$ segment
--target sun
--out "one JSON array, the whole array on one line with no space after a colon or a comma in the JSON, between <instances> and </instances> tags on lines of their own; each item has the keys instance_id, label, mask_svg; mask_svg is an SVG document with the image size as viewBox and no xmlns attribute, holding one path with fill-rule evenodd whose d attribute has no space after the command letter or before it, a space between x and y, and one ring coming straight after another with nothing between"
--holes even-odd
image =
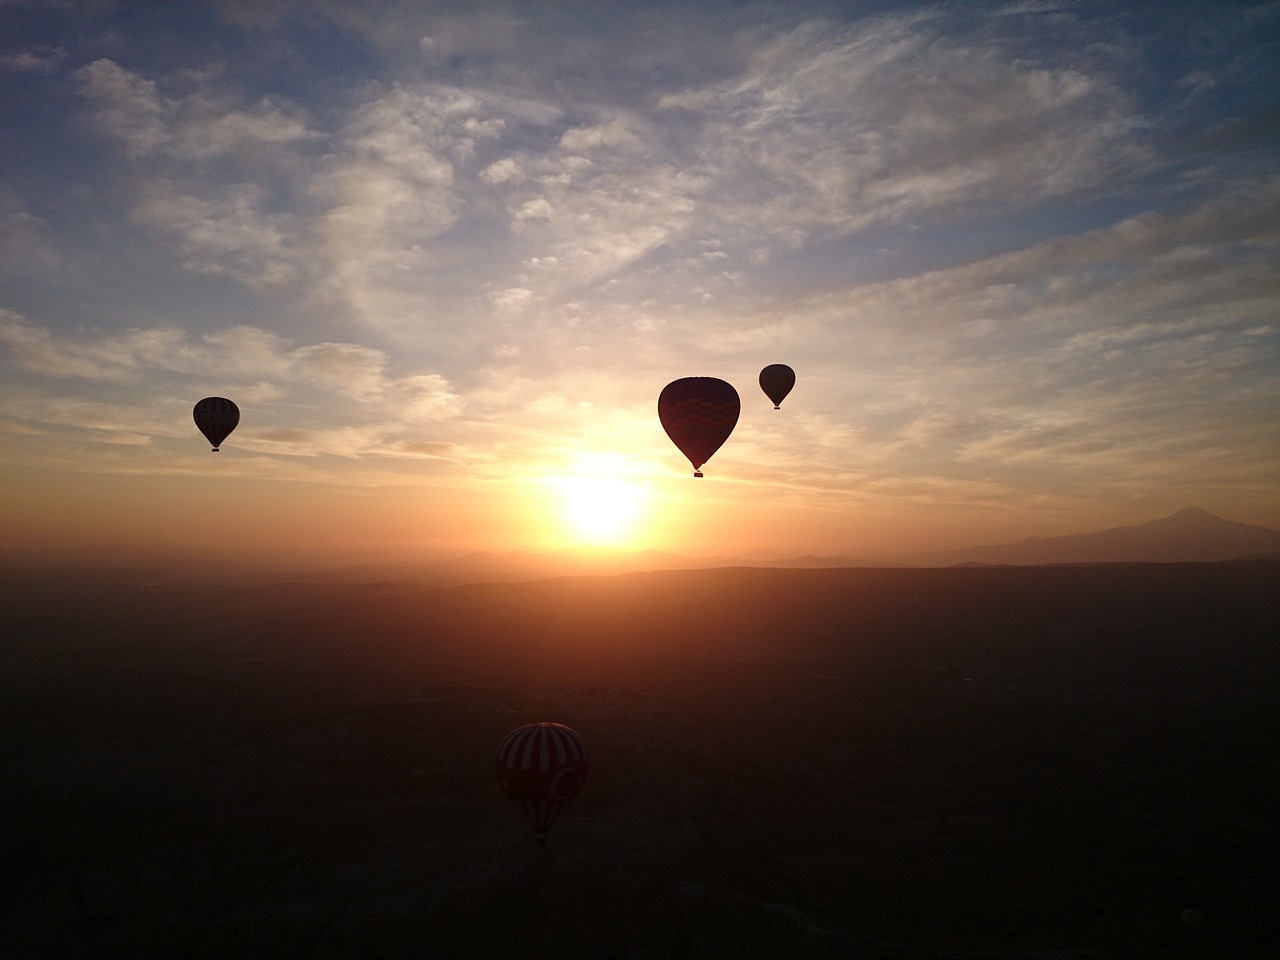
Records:
<instances>
[{"instance_id":1,"label":"sun","mask_svg":"<svg viewBox=\"0 0 1280 960\"><path fill-rule=\"evenodd\" d=\"M645 489L640 484L614 476L602 475L589 475L560 478L554 483L560 499L559 507L566 534L575 543L602 546L625 546L633 539L644 516L647 497Z\"/></svg>"}]
</instances>

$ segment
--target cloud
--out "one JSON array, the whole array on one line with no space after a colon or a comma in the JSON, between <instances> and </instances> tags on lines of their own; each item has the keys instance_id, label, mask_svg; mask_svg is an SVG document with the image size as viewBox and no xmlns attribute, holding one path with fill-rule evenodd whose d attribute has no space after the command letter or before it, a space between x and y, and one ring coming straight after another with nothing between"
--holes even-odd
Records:
<instances>
[{"instance_id":1,"label":"cloud","mask_svg":"<svg viewBox=\"0 0 1280 960\"><path fill-rule=\"evenodd\" d=\"M288 145L322 138L322 134L312 128L306 111L279 97L265 96L241 107L233 95L203 84L193 91L171 96L162 95L159 84L108 59L99 59L75 71L82 96L97 108L93 119L103 133L122 144L133 157L164 155L189 163L269 146Z\"/></svg>"},{"instance_id":2,"label":"cloud","mask_svg":"<svg viewBox=\"0 0 1280 960\"><path fill-rule=\"evenodd\" d=\"M499 136L504 125L482 98L454 89L430 86L411 89L398 87L361 106L338 139L342 149L311 185L311 194L325 210L317 225L318 258L329 266L323 288L325 295L346 305L355 319L381 328L421 323L424 282L435 275L437 259L431 255L438 240L456 224L463 203L456 178L459 166L470 164L476 147Z\"/></svg>"},{"instance_id":3,"label":"cloud","mask_svg":"<svg viewBox=\"0 0 1280 960\"><path fill-rule=\"evenodd\" d=\"M524 173L519 163L514 158L508 157L493 163L483 169L480 173L481 180L494 185L515 182L524 179Z\"/></svg>"},{"instance_id":4,"label":"cloud","mask_svg":"<svg viewBox=\"0 0 1280 960\"><path fill-rule=\"evenodd\" d=\"M1280 341L1268 319L1280 309L1274 269L1280 201L1273 181L1263 180L1181 211L1138 215L1105 228L1058 238L964 265L813 296L755 316L712 319L703 332L707 342L726 342L731 357L778 342L799 374L796 400L812 383L813 395L804 399L847 430L845 448L829 463L811 456L805 470L814 480L860 466L866 471L891 470L900 478L945 472L960 482L997 475L1027 491L1055 487L1074 496L1135 489L1134 472L1182 490L1213 475L1224 484L1252 485L1258 462L1277 463L1257 401L1280 390ZM818 439L805 433L801 448L770 437L770 450L788 460L802 450L819 450ZM771 340L790 323L793 334Z\"/></svg>"},{"instance_id":5,"label":"cloud","mask_svg":"<svg viewBox=\"0 0 1280 960\"><path fill-rule=\"evenodd\" d=\"M248 424L241 434L300 449L308 437L322 436L347 451L400 450L407 431L416 432L423 424L445 424L462 413L464 403L444 377L435 373L391 374L386 353L352 343L318 343L296 346L275 334L249 327L235 327L194 341L178 329L155 329L73 338L33 326L14 313L0 310L0 340L14 365L28 373L72 383L57 390L29 396L20 405L20 421L117 429L128 420L134 433L145 434L148 427L158 436L173 436L177 430L169 397L183 396L181 428L184 432L190 404L216 380L219 394L230 396L255 414L262 433ZM290 418L326 420L322 412L337 396L351 400L342 425L287 423ZM74 382L114 385L118 399L110 403L89 399L95 390L74 386ZM129 410L150 409L145 416Z\"/></svg>"},{"instance_id":6,"label":"cloud","mask_svg":"<svg viewBox=\"0 0 1280 960\"><path fill-rule=\"evenodd\" d=\"M24 73L42 75L49 75L55 73L67 54L61 46L38 46L29 49L0 54L0 71L14 73Z\"/></svg>"},{"instance_id":7,"label":"cloud","mask_svg":"<svg viewBox=\"0 0 1280 960\"><path fill-rule=\"evenodd\" d=\"M51 276L63 263L63 258L58 250L56 233L47 222L33 212L25 200L16 192L0 187L0 276L30 278L34 275Z\"/></svg>"},{"instance_id":8,"label":"cloud","mask_svg":"<svg viewBox=\"0 0 1280 960\"><path fill-rule=\"evenodd\" d=\"M490 293L490 299L497 308L510 311L521 308L531 301L534 292L526 288L514 287ZM518 348L513 348L508 345L502 345L509 352L519 353Z\"/></svg>"},{"instance_id":9,"label":"cloud","mask_svg":"<svg viewBox=\"0 0 1280 960\"><path fill-rule=\"evenodd\" d=\"M525 159L522 166L542 171L542 177L519 184L510 209L513 252L538 270L520 276L520 286L531 290L539 301L555 303L589 285L610 279L653 250L683 234L696 210L686 182L676 169L666 164L631 160L608 165L565 163L551 157Z\"/></svg>"},{"instance_id":10,"label":"cloud","mask_svg":"<svg viewBox=\"0 0 1280 960\"><path fill-rule=\"evenodd\" d=\"M1203 326L1265 314L1265 303L1277 296L1269 266L1272 252L1280 242L1280 181L1268 179L1240 185L1235 192L1180 211L1140 214L1103 228L1049 239L1009 252L944 269L930 271L800 300L794 314L822 322L830 334L842 327L852 336L862 331L877 338L886 350L915 339L923 350L943 341L970 352L1004 348L1023 352L1031 339L1042 345L1045 335L1060 343L1096 330L1115 337L1117 328L1141 321L1161 324L1181 320ZM850 327L843 319L858 316L865 321ZM992 344L990 334L998 330L1003 334Z\"/></svg>"},{"instance_id":11,"label":"cloud","mask_svg":"<svg viewBox=\"0 0 1280 960\"><path fill-rule=\"evenodd\" d=\"M313 129L305 112L291 104L275 102L271 97L265 97L241 110L221 99L207 100L202 96L189 97L175 152L194 158L214 157L264 145L285 145L324 138Z\"/></svg>"},{"instance_id":12,"label":"cloud","mask_svg":"<svg viewBox=\"0 0 1280 960\"><path fill-rule=\"evenodd\" d=\"M156 83L122 68L109 59L99 59L76 71L83 95L99 108L95 119L101 128L121 143L128 153L137 156L153 152L172 140L168 124L175 111L175 104L160 94Z\"/></svg>"},{"instance_id":13,"label":"cloud","mask_svg":"<svg viewBox=\"0 0 1280 960\"><path fill-rule=\"evenodd\" d=\"M317 298L346 305L357 320L384 323L404 313L400 303L415 294L412 274L425 259L424 247L454 225L459 204L454 186L455 164L467 162L478 145L499 138L506 120L488 113L482 100L465 91L435 86L384 89L363 100L331 131L316 130L307 112L281 98L268 96L246 104L202 78L191 92L166 97L158 82L101 59L77 72L84 96L95 106L97 123L138 166L133 220L176 240L184 267L202 273L226 276L252 287L281 286L296 281L311 281ZM308 157L320 144L329 148L319 162Z\"/></svg>"},{"instance_id":14,"label":"cloud","mask_svg":"<svg viewBox=\"0 0 1280 960\"><path fill-rule=\"evenodd\" d=\"M517 221L523 221L537 219L552 220L554 215L554 208L544 196L524 202L513 218Z\"/></svg>"},{"instance_id":15,"label":"cloud","mask_svg":"<svg viewBox=\"0 0 1280 960\"><path fill-rule=\"evenodd\" d=\"M525 309L550 310L590 285L608 282L656 254L655 265L684 271L663 289L696 304L730 293L750 275L742 261L774 246L794 247L823 232L848 233L877 220L899 222L909 214L946 211L987 193L1004 204L1078 188L1090 163L1115 175L1130 118L1124 98L1101 78L1076 69L1036 69L1002 57L998 43L966 46L934 37L919 21L887 19L835 30L811 23L779 36L747 36L739 41L750 53L737 76L661 98L658 112L601 108L592 122L560 120L562 105L496 92L426 83L371 87L329 131L314 130L309 115L277 97L243 104L205 87L181 97L162 95L156 83L102 60L86 68L85 88L96 97L104 123L138 154L170 159L163 187L144 186L135 217L175 238L187 268L261 287L317 279L310 292L321 303L340 304L359 322L390 330L421 322L420 302L448 284L469 295L441 265L463 261L467 250L450 232L474 236L487 214L480 183L500 192L511 234L471 260L476 290L525 289L533 295ZM285 195L269 176L238 182L194 178L176 162L182 157L232 154L242 166L262 146L274 148L276 169L300 172L287 193L308 202L281 206ZM663 260L707 240L720 243L717 262L698 255ZM298 152L322 142L329 148L320 162L302 166ZM536 261L535 273L516 272Z\"/></svg>"},{"instance_id":16,"label":"cloud","mask_svg":"<svg viewBox=\"0 0 1280 960\"><path fill-rule=\"evenodd\" d=\"M380 351L354 344L336 343L322 343L299 348L290 354L293 368L304 376L318 380L338 389L357 400L380 396L385 377L386 356Z\"/></svg>"},{"instance_id":17,"label":"cloud","mask_svg":"<svg viewBox=\"0 0 1280 960\"><path fill-rule=\"evenodd\" d=\"M445 378L437 374L407 376L393 381L384 388L383 396L400 410L402 417L412 422L433 421L443 421L461 412L463 405L461 399L454 392Z\"/></svg>"},{"instance_id":18,"label":"cloud","mask_svg":"<svg viewBox=\"0 0 1280 960\"><path fill-rule=\"evenodd\" d=\"M320 137L309 128L304 111L268 97L240 108L229 97L204 86L180 96L165 96L155 81L101 58L76 72L82 94L96 108L95 122L137 166L132 220L176 240L182 266L197 272L230 277L253 288L283 285L301 276L306 259L305 224L296 214L282 210L282 187L272 186L295 171L296 156L289 151Z\"/></svg>"},{"instance_id":19,"label":"cloud","mask_svg":"<svg viewBox=\"0 0 1280 960\"><path fill-rule=\"evenodd\" d=\"M50 332L28 325L18 315L6 310L0 310L0 339L16 362L25 369L47 375L79 377L90 379L116 379L120 376L93 357L92 352L59 342Z\"/></svg>"},{"instance_id":20,"label":"cloud","mask_svg":"<svg viewBox=\"0 0 1280 960\"><path fill-rule=\"evenodd\" d=\"M618 118L602 124L571 128L562 134L559 143L560 149L572 153L588 153L598 149L629 149L641 146L641 139Z\"/></svg>"},{"instance_id":21,"label":"cloud","mask_svg":"<svg viewBox=\"0 0 1280 960\"><path fill-rule=\"evenodd\" d=\"M499 290L527 290L534 301L552 302L578 287L613 275L678 233L692 212L686 186L671 167L637 158L601 167L572 151L632 151L641 141L619 117L564 129L534 152L501 148L509 128L543 125L556 116L556 107L435 84L397 85L372 90L328 131L314 129L306 112L276 97L245 104L201 81L194 91L165 96L158 82L102 59L80 71L82 92L96 106L98 123L138 165L132 220L173 239L183 267L262 289L308 282L307 296L319 304L342 306L355 321L387 330L420 325L432 284L457 282L441 274L444 264L464 257L475 276L472 293L508 273ZM445 238L464 215L481 215L475 192L481 183L506 192L513 239L507 259L494 244L480 257ZM302 163L304 153L322 142L329 150L316 162ZM508 272L521 262L539 265L531 277ZM492 301L505 311L514 303L505 294Z\"/></svg>"},{"instance_id":22,"label":"cloud","mask_svg":"<svg viewBox=\"0 0 1280 960\"><path fill-rule=\"evenodd\" d=\"M198 197L181 191L171 183L159 182L145 186L132 214L136 221L178 238L184 266L199 273L231 276L253 287L277 285L293 280L297 273L290 249L292 216L265 212L266 198L263 189L251 184L235 185L212 197Z\"/></svg>"},{"instance_id":23,"label":"cloud","mask_svg":"<svg viewBox=\"0 0 1280 960\"><path fill-rule=\"evenodd\" d=\"M1015 32L945 34L944 25L919 17L873 19L847 27L812 22L759 44L744 75L662 98L662 109L689 115L698 128L692 153L710 188L701 200L714 205L726 229L764 228L776 238L825 230L848 232L876 222L900 222L913 217L937 217L958 210L1010 208L1108 184L1151 166L1153 155L1134 135L1143 127L1135 102L1099 67L1042 63L1018 55Z\"/></svg>"}]
</instances>

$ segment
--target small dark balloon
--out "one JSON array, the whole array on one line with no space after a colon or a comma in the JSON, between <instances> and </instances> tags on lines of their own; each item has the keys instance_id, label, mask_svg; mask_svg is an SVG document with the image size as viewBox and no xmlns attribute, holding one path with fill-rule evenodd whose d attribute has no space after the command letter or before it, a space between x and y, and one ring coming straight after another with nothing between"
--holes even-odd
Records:
<instances>
[{"instance_id":1,"label":"small dark balloon","mask_svg":"<svg viewBox=\"0 0 1280 960\"><path fill-rule=\"evenodd\" d=\"M765 367L759 374L759 384L764 392L774 404L774 409L779 409L781 401L787 396L794 386L796 378L793 370L786 364L772 364Z\"/></svg>"},{"instance_id":2,"label":"small dark balloon","mask_svg":"<svg viewBox=\"0 0 1280 960\"><path fill-rule=\"evenodd\" d=\"M721 447L736 425L740 412L740 398L733 386L723 380L709 377L689 377L673 381L662 390L658 400L658 411L660 422L671 440L692 463L695 477L702 477L700 467Z\"/></svg>"},{"instance_id":3,"label":"small dark balloon","mask_svg":"<svg viewBox=\"0 0 1280 960\"><path fill-rule=\"evenodd\" d=\"M212 446L213 452L218 452L220 445L239 423L239 410L235 403L223 397L208 397L199 401L194 408L193 415L196 425Z\"/></svg>"}]
</instances>

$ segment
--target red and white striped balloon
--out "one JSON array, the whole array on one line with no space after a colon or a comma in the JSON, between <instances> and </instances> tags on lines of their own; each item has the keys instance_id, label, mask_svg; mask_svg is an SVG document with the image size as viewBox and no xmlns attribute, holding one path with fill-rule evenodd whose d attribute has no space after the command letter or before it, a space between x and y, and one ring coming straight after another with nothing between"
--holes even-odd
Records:
<instances>
[{"instance_id":1,"label":"red and white striped balloon","mask_svg":"<svg viewBox=\"0 0 1280 960\"><path fill-rule=\"evenodd\" d=\"M559 723L541 722L521 726L506 736L496 754L496 772L499 783L505 793L542 839L547 831L583 786L589 767L587 748L581 736L570 727Z\"/></svg>"}]
</instances>

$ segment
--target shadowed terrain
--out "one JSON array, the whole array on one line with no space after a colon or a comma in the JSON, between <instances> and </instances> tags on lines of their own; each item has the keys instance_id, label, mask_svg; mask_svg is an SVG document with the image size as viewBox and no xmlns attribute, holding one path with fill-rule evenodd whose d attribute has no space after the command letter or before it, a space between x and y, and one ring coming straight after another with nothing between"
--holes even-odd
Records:
<instances>
[{"instance_id":1,"label":"shadowed terrain","mask_svg":"<svg viewBox=\"0 0 1280 960\"><path fill-rule=\"evenodd\" d=\"M412 583L152 582L126 573L11 574L4 586L0 675L6 879L0 950L7 957L424 957L1263 957L1274 942L1280 835L1276 824L1280 563L1236 563L1022 568L697 570L426 589ZM533 719L569 723L588 741L593 766L585 788L541 848L495 786L492 754L507 731Z\"/></svg>"}]
</instances>

